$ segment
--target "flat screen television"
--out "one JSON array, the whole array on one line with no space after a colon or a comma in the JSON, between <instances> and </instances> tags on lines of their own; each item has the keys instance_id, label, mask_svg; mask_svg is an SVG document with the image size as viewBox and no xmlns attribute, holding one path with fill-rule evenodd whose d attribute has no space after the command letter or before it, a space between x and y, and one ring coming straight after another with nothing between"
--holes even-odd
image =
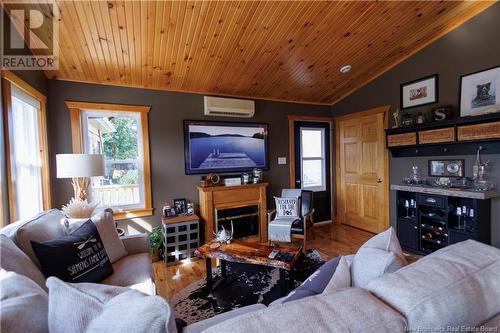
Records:
<instances>
[{"instance_id":1,"label":"flat screen television","mask_svg":"<svg viewBox=\"0 0 500 333\"><path fill-rule=\"evenodd\" d=\"M185 174L195 174L241 172L252 170L253 168L268 169L268 124L229 122L199 121L185 120L184 125L185 147Z\"/></svg>"}]
</instances>

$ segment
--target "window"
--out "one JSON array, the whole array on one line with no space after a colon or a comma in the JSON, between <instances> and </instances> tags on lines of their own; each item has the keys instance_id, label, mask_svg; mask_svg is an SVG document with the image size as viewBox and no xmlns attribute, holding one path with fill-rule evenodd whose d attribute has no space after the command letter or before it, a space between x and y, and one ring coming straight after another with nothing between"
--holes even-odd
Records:
<instances>
[{"instance_id":1,"label":"window","mask_svg":"<svg viewBox=\"0 0 500 333\"><path fill-rule=\"evenodd\" d=\"M92 177L89 192L89 199L113 208L116 219L152 215L150 181L149 146L147 122L147 113L150 107L89 103L66 102L72 114L73 153L84 153L103 154L105 158L105 176Z\"/></svg>"},{"instance_id":2,"label":"window","mask_svg":"<svg viewBox=\"0 0 500 333\"><path fill-rule=\"evenodd\" d=\"M7 139L5 152L7 164L7 170L9 213L10 222L29 218L44 210L51 208L48 164L45 107L46 97L10 72L2 72L3 82L3 101L6 114L4 128Z\"/></svg>"},{"instance_id":3,"label":"window","mask_svg":"<svg viewBox=\"0 0 500 333\"><path fill-rule=\"evenodd\" d=\"M301 158L302 184L302 188L306 190L319 191L326 191L326 179L325 156L325 130L322 128L300 128Z\"/></svg>"}]
</instances>

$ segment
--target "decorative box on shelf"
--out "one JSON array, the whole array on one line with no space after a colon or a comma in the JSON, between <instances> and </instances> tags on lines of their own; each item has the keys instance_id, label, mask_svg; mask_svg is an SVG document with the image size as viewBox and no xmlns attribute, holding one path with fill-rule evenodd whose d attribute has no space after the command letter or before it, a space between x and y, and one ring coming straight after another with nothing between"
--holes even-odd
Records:
<instances>
[{"instance_id":1,"label":"decorative box on shelf","mask_svg":"<svg viewBox=\"0 0 500 333\"><path fill-rule=\"evenodd\" d=\"M195 214L188 216L179 216L162 218L163 231L164 235L164 258L165 264L172 264L182 260L190 258L194 256L193 253L199 245L200 239L200 232L199 217Z\"/></svg>"}]
</instances>

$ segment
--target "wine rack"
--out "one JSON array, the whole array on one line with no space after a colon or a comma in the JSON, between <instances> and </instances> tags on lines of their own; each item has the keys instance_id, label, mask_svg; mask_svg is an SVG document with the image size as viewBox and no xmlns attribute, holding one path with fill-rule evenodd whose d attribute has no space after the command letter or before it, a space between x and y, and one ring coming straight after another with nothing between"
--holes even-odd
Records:
<instances>
[{"instance_id":1,"label":"wine rack","mask_svg":"<svg viewBox=\"0 0 500 333\"><path fill-rule=\"evenodd\" d=\"M470 239L474 239L489 245L490 241L490 200L484 200L427 194L401 191L397 191L397 229L398 237L403 248L424 254L431 253L448 245Z\"/></svg>"}]
</instances>

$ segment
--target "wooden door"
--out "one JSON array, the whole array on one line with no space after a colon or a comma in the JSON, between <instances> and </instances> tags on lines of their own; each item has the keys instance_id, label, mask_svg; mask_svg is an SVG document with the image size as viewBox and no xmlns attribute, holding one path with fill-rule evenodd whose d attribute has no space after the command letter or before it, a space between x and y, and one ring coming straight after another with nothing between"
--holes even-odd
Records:
<instances>
[{"instance_id":1,"label":"wooden door","mask_svg":"<svg viewBox=\"0 0 500 333\"><path fill-rule=\"evenodd\" d=\"M376 233L385 230L389 224L389 195L388 156L385 144L385 136L384 131L387 127L387 117L389 106L375 109L336 118L337 138L336 146L337 164L337 192L338 222Z\"/></svg>"}]
</instances>

